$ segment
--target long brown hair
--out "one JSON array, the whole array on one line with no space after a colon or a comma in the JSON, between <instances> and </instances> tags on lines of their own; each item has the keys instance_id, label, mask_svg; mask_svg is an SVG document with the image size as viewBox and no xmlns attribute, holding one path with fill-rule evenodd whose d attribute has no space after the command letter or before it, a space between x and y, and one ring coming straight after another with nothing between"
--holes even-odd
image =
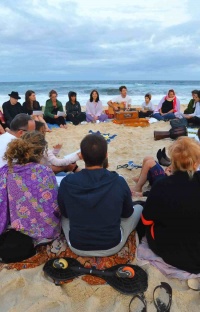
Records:
<instances>
[{"instance_id":1,"label":"long brown hair","mask_svg":"<svg viewBox=\"0 0 200 312\"><path fill-rule=\"evenodd\" d=\"M32 104L29 97L34 93L35 95L35 92L31 90L27 90L25 94L25 100L27 107L27 109L31 110L36 109L37 109L37 106L36 101L32 101L34 102Z\"/></svg>"}]
</instances>

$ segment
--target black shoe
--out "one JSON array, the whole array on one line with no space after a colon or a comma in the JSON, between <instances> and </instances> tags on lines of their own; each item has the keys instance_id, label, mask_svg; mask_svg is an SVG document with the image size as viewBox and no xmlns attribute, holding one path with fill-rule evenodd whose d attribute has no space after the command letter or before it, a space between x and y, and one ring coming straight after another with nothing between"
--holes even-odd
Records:
<instances>
[{"instance_id":1,"label":"black shoe","mask_svg":"<svg viewBox=\"0 0 200 312\"><path fill-rule=\"evenodd\" d=\"M160 148L157 153L157 158L160 165L165 166L170 166L171 164L170 160L167 156L168 159L166 159L163 155L163 153ZM164 151L165 153L165 148L163 149ZM166 154L165 155L166 157Z\"/></svg>"},{"instance_id":2,"label":"black shoe","mask_svg":"<svg viewBox=\"0 0 200 312\"><path fill-rule=\"evenodd\" d=\"M157 152L157 156L158 162L163 156L163 155L161 150L160 148Z\"/></svg>"},{"instance_id":3,"label":"black shoe","mask_svg":"<svg viewBox=\"0 0 200 312\"><path fill-rule=\"evenodd\" d=\"M170 166L171 164L171 162L162 157L159 159L158 160L159 164L163 166Z\"/></svg>"},{"instance_id":4,"label":"black shoe","mask_svg":"<svg viewBox=\"0 0 200 312\"><path fill-rule=\"evenodd\" d=\"M162 154L163 158L170 162L171 162L169 157L166 155L166 151L165 147L164 147L161 152L162 152Z\"/></svg>"}]
</instances>

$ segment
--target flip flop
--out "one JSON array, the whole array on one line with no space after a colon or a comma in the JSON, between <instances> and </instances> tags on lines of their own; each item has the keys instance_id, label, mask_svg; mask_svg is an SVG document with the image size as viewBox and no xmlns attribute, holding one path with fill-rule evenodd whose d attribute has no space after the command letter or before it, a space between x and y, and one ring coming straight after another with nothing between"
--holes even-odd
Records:
<instances>
[{"instance_id":1,"label":"flip flop","mask_svg":"<svg viewBox=\"0 0 200 312\"><path fill-rule=\"evenodd\" d=\"M145 297L143 293L139 293L141 294L137 294L133 296L129 304L129 312L133 311L131 309L131 303L132 303L134 299L138 298L142 303L143 304L143 308L142 308L141 312L147 312L147 303Z\"/></svg>"},{"instance_id":2,"label":"flip flop","mask_svg":"<svg viewBox=\"0 0 200 312\"><path fill-rule=\"evenodd\" d=\"M131 170L135 168L135 169L142 168L142 166L138 165L136 165L133 161L129 161L128 164L127 169Z\"/></svg>"},{"instance_id":3,"label":"flip flop","mask_svg":"<svg viewBox=\"0 0 200 312\"><path fill-rule=\"evenodd\" d=\"M123 164L125 165L119 165L118 164L117 169L126 168L128 167L128 164Z\"/></svg>"},{"instance_id":4,"label":"flip flop","mask_svg":"<svg viewBox=\"0 0 200 312\"><path fill-rule=\"evenodd\" d=\"M157 310L155 311L160 312L170 312L171 305L172 301L172 290L171 286L167 283L165 282L161 282L161 285L156 286L153 292L153 298L154 304ZM165 291L168 296L168 303L163 302L161 299L161 298L155 296L155 293L158 288L166 290Z\"/></svg>"}]
</instances>

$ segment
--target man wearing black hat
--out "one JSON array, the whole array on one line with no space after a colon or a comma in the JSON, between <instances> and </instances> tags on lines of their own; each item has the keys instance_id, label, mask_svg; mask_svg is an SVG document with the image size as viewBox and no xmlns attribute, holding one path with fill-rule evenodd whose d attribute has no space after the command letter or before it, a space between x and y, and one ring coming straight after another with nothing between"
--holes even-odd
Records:
<instances>
[{"instance_id":1,"label":"man wearing black hat","mask_svg":"<svg viewBox=\"0 0 200 312\"><path fill-rule=\"evenodd\" d=\"M4 115L6 122L7 125L10 129L10 124L13 119L17 114L22 113L23 113L23 109L22 105L18 102L18 99L22 99L19 96L18 92L12 91L11 94L7 94L10 96L10 100L4 103L3 104L2 106Z\"/></svg>"}]
</instances>

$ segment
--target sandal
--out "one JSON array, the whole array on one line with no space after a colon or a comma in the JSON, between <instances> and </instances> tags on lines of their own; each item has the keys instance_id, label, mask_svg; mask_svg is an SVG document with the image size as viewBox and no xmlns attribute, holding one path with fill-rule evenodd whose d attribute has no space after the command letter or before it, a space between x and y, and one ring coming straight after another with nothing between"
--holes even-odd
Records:
<instances>
[{"instance_id":1,"label":"sandal","mask_svg":"<svg viewBox=\"0 0 200 312\"><path fill-rule=\"evenodd\" d=\"M142 168L142 166L138 165L137 165L132 161L128 161L128 164L120 165L117 166L117 169L124 168L128 168L126 169L132 170L134 168L135 169Z\"/></svg>"},{"instance_id":2,"label":"sandal","mask_svg":"<svg viewBox=\"0 0 200 312\"><path fill-rule=\"evenodd\" d=\"M165 282L161 282L161 285L156 286L153 292L153 298L154 304L157 310L157 312L170 312L171 305L172 301L172 290L171 286L167 283ZM166 290L165 291L168 296L168 303L163 302L159 297L156 297L155 299L155 293L158 288Z\"/></svg>"},{"instance_id":3,"label":"sandal","mask_svg":"<svg viewBox=\"0 0 200 312\"><path fill-rule=\"evenodd\" d=\"M128 167L128 164L123 164L125 165L119 165L118 164L117 169L126 168Z\"/></svg>"},{"instance_id":4,"label":"sandal","mask_svg":"<svg viewBox=\"0 0 200 312\"><path fill-rule=\"evenodd\" d=\"M127 169L132 170L133 168L138 169L138 168L142 168L142 166L138 165L136 165L133 161L129 161L128 164Z\"/></svg>"},{"instance_id":5,"label":"sandal","mask_svg":"<svg viewBox=\"0 0 200 312\"><path fill-rule=\"evenodd\" d=\"M142 302L143 306L142 310L140 311L143 312L147 312L147 303L145 297L143 293L139 293L141 294L135 294L132 298L129 304L129 312L131 312L131 304L135 298L137 298Z\"/></svg>"}]
</instances>

